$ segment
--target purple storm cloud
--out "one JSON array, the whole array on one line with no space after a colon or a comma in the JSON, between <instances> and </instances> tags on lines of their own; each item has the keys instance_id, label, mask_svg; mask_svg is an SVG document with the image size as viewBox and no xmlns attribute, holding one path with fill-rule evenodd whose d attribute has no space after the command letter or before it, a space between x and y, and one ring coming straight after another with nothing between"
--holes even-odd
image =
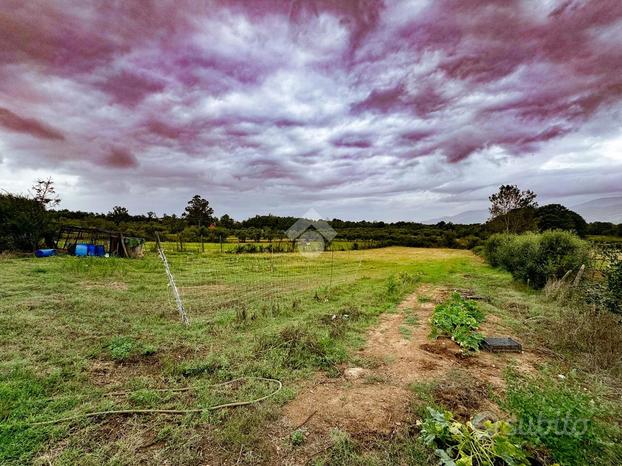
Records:
<instances>
[{"instance_id":1,"label":"purple storm cloud","mask_svg":"<svg viewBox=\"0 0 622 466\"><path fill-rule=\"evenodd\" d=\"M499 183L513 182L538 191L542 198L561 201L622 193L622 3L618 0L425 0L403 1L292 0L72 2L0 0L0 188L26 189L35 177L52 175L65 193L63 207L105 211L118 203L137 211L179 212L192 194L199 193L211 200L220 214L227 212L237 217L258 213L299 214L314 205L324 214L349 218L420 219L477 207Z\"/></svg>"}]
</instances>

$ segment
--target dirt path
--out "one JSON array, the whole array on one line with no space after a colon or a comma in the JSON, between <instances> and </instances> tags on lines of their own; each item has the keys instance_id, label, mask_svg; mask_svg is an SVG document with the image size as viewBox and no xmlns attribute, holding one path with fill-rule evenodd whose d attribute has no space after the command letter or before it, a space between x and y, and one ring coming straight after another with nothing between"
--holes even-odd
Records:
<instances>
[{"instance_id":1,"label":"dirt path","mask_svg":"<svg viewBox=\"0 0 622 466\"><path fill-rule=\"evenodd\" d=\"M347 432L355 438L388 438L399 429L409 417L409 406L413 396L409 384L445 379L444 392L438 394L440 399L451 404L455 401L457 410L468 408L498 412L498 408L483 394L480 400L469 400L473 390L485 393L488 386L497 391L505 389L501 371L512 361L522 371L533 371L539 359L536 355L526 352L519 354L492 354L482 352L473 357L463 357L459 347L449 339L429 340L430 330L429 320L434 307L448 295L448 290L423 286L400 305L397 312L384 314L378 326L370 331L365 348L359 351L360 360L368 361L367 368L355 367L344 368L342 377L333 379L318 375L296 398L286 405L279 429L281 433L275 448L281 464L304 464L307 459L330 444L330 430L337 428ZM463 368L477 382L474 387L462 386L451 378L452 371ZM286 445L289 434L302 426L306 437L304 445L295 449ZM494 319L489 319L484 329L487 334L506 334ZM425 295L427 302L420 302Z\"/></svg>"}]
</instances>

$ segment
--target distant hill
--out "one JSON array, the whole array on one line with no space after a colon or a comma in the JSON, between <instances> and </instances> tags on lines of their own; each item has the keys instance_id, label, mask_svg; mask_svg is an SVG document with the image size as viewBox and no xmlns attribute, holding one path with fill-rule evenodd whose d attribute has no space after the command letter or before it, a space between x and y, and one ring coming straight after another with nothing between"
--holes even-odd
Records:
<instances>
[{"instance_id":1,"label":"distant hill","mask_svg":"<svg viewBox=\"0 0 622 466\"><path fill-rule=\"evenodd\" d=\"M569 208L583 216L586 221L590 222L599 221L617 223L622 223L622 197L612 197L608 198L600 198L589 201L570 207Z\"/></svg>"},{"instance_id":2,"label":"distant hill","mask_svg":"<svg viewBox=\"0 0 622 466\"><path fill-rule=\"evenodd\" d=\"M578 213L588 222L603 221L603 222L622 223L622 197L609 197L596 199L572 206L568 206L569 209ZM429 219L421 222L425 224L436 224L442 221L449 223L460 224L484 223L488 219L489 215L488 210L470 210L455 215Z\"/></svg>"},{"instance_id":3,"label":"distant hill","mask_svg":"<svg viewBox=\"0 0 622 466\"><path fill-rule=\"evenodd\" d=\"M450 222L456 224L467 224L484 223L488 219L489 215L488 210L470 210L452 216L448 216L430 219L423 221L424 224L436 224L442 221L449 223Z\"/></svg>"}]
</instances>

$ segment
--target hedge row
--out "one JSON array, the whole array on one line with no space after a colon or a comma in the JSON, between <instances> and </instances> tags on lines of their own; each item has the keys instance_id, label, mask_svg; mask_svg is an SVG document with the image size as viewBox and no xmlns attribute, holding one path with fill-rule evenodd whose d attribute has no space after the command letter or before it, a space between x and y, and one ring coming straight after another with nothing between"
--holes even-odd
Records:
<instances>
[{"instance_id":1,"label":"hedge row","mask_svg":"<svg viewBox=\"0 0 622 466\"><path fill-rule=\"evenodd\" d=\"M548 280L552 278L561 278L570 270L576 270L583 264L588 265L589 255L589 244L572 233L561 231L548 231L543 233L507 234L494 234L487 241L484 248L484 254L487 260L491 265L500 267L510 272L515 279L522 281L537 289L544 287Z\"/></svg>"}]
</instances>

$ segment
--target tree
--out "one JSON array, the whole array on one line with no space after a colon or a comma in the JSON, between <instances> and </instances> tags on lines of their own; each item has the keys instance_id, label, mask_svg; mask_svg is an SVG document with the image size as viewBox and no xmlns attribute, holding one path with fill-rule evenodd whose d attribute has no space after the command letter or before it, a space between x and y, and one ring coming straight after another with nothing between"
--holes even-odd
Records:
<instances>
[{"instance_id":1,"label":"tree","mask_svg":"<svg viewBox=\"0 0 622 466\"><path fill-rule=\"evenodd\" d=\"M491 204L489 211L491 215L491 220L501 218L504 224L506 232L510 232L511 228L516 222L517 218L511 214L514 210L535 208L539 205L535 202L536 194L529 190L522 191L515 185L501 185L498 192L489 197Z\"/></svg>"},{"instance_id":2,"label":"tree","mask_svg":"<svg viewBox=\"0 0 622 466\"><path fill-rule=\"evenodd\" d=\"M224 214L220 219L218 223L219 223L219 225L225 228L233 228L235 223L233 219L227 214Z\"/></svg>"},{"instance_id":3,"label":"tree","mask_svg":"<svg viewBox=\"0 0 622 466\"><path fill-rule=\"evenodd\" d=\"M203 198L199 195L195 195L189 202L185 210L184 216L191 225L208 225L214 222L213 209L209 205L209 201Z\"/></svg>"},{"instance_id":4,"label":"tree","mask_svg":"<svg viewBox=\"0 0 622 466\"><path fill-rule=\"evenodd\" d=\"M128 221L130 218L129 212L127 208L120 206L114 206L112 211L107 214L108 217L115 222L116 226L117 225L124 221Z\"/></svg>"},{"instance_id":5,"label":"tree","mask_svg":"<svg viewBox=\"0 0 622 466\"><path fill-rule=\"evenodd\" d=\"M146 215L148 220L156 220L157 218L157 214L155 212L151 211L148 211Z\"/></svg>"},{"instance_id":6,"label":"tree","mask_svg":"<svg viewBox=\"0 0 622 466\"><path fill-rule=\"evenodd\" d=\"M12 250L31 251L37 248L43 238L53 231L53 226L51 222L49 213L42 204L34 199L19 195L5 194L0 193L0 250Z\"/></svg>"},{"instance_id":7,"label":"tree","mask_svg":"<svg viewBox=\"0 0 622 466\"><path fill-rule=\"evenodd\" d=\"M47 180L42 179L38 179L32 187L33 197L34 200L45 208L52 208L58 205L61 201L55 190L54 182L49 176Z\"/></svg>"},{"instance_id":8,"label":"tree","mask_svg":"<svg viewBox=\"0 0 622 466\"><path fill-rule=\"evenodd\" d=\"M579 214L559 204L550 204L537 209L536 215L538 226L540 231L553 230L564 230L576 232L579 236L584 237L587 231L587 223Z\"/></svg>"}]
</instances>

